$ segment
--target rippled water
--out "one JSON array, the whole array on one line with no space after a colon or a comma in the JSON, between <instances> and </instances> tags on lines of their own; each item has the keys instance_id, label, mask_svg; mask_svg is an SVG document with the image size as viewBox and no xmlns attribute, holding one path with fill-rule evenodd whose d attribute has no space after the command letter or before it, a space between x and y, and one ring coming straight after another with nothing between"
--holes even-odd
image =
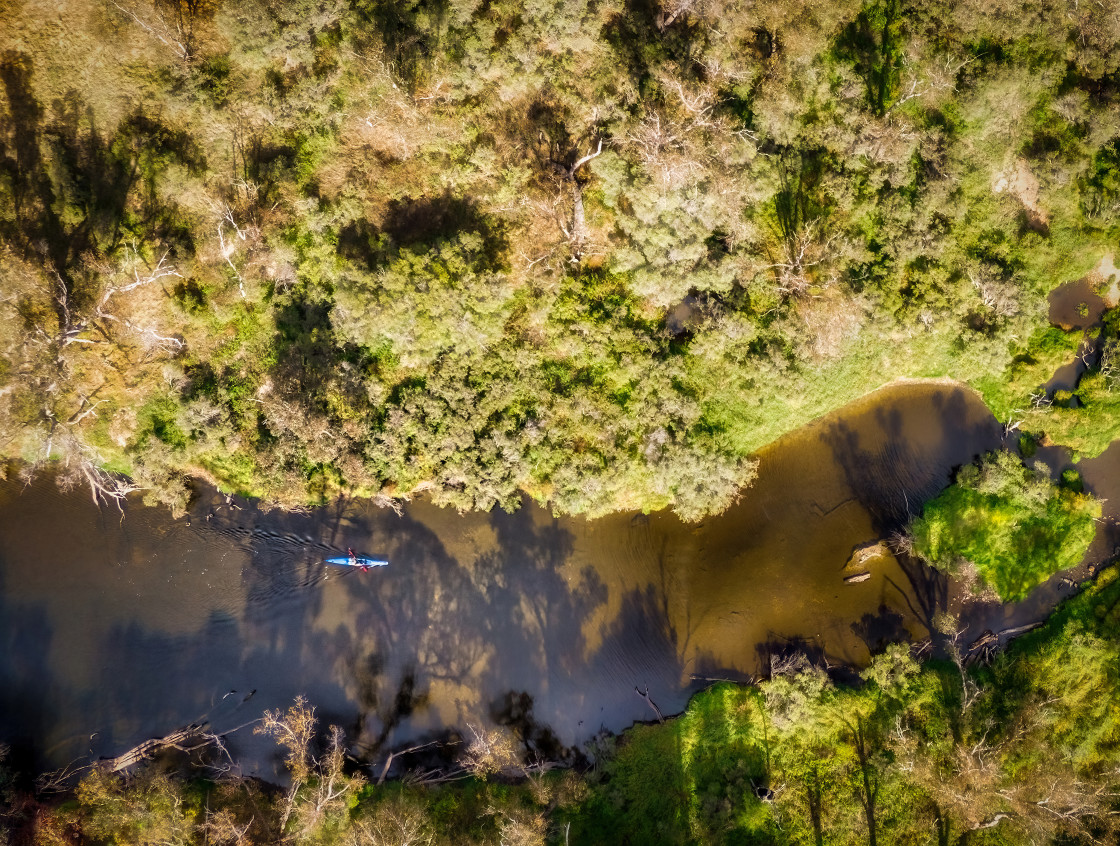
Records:
<instances>
[{"instance_id":1,"label":"rippled water","mask_svg":"<svg viewBox=\"0 0 1120 846\"><path fill-rule=\"evenodd\" d=\"M580 745L602 728L617 730L653 714L637 685L667 714L681 710L691 692L713 678L747 678L766 664L768 651L797 641L838 661L859 664L887 640L924 634L924 620L945 595L946 585L888 557L872 564L870 581L846 586L840 573L853 548L884 535L949 482L952 469L1000 443L1001 427L974 394L958 386L927 383L891 386L763 450L757 482L731 510L695 526L665 514L623 514L600 520L558 519L528 502L518 512L460 515L417 502L398 515L363 502L343 502L305 514L266 512L203 490L189 518L173 522L165 511L129 503L124 519L113 509L97 510L83 492L60 493L48 479L26 487L9 480L0 488L0 734L42 765L60 765L83 755L111 755L205 715L223 732L305 693L326 721L339 723L364 748L384 748L492 721L517 724L540 747ZM277 766L262 742L245 729L231 736L231 747L253 770L269 777ZM390 567L365 572L323 567L321 560L348 547L392 561Z\"/></svg>"}]
</instances>

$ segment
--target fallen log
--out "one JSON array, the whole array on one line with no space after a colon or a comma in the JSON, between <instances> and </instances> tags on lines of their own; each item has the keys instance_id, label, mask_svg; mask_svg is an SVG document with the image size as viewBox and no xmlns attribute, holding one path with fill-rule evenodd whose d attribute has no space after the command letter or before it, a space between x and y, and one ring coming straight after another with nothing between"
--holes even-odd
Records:
<instances>
[{"instance_id":1,"label":"fallen log","mask_svg":"<svg viewBox=\"0 0 1120 846\"><path fill-rule=\"evenodd\" d=\"M971 661L983 656L990 657L991 653L1000 648L1010 639L1030 631L1044 624L1040 621L1020 626L1003 629L998 632L986 630L974 641L970 644L965 654L966 661Z\"/></svg>"},{"instance_id":2,"label":"fallen log","mask_svg":"<svg viewBox=\"0 0 1120 846\"><path fill-rule=\"evenodd\" d=\"M635 685L635 693L646 700L655 713L659 722L660 723L664 723L664 717L658 706L653 701L649 695L647 686L644 692Z\"/></svg>"},{"instance_id":3,"label":"fallen log","mask_svg":"<svg viewBox=\"0 0 1120 846\"><path fill-rule=\"evenodd\" d=\"M871 578L871 572L866 571L846 576L845 576L843 580L845 584L852 584L865 582Z\"/></svg>"},{"instance_id":4,"label":"fallen log","mask_svg":"<svg viewBox=\"0 0 1120 846\"><path fill-rule=\"evenodd\" d=\"M120 772L138 764L149 758L156 753L165 749L172 748L182 751L192 751L184 745L192 739L202 736L207 723L199 723L186 726L160 738L154 738L144 741L121 755L114 758L104 759L105 764L112 773Z\"/></svg>"},{"instance_id":5,"label":"fallen log","mask_svg":"<svg viewBox=\"0 0 1120 846\"><path fill-rule=\"evenodd\" d=\"M970 656L978 652L983 649L998 647L999 641L999 635L989 629L984 631L980 636L969 645L966 654Z\"/></svg>"},{"instance_id":6,"label":"fallen log","mask_svg":"<svg viewBox=\"0 0 1120 846\"><path fill-rule=\"evenodd\" d=\"M394 752L390 752L381 770L377 783L378 786L382 785L385 781L388 773L394 760L397 756L401 756L421 750L432 746L447 745L442 744L438 741L432 741L424 744L413 746L409 748Z\"/></svg>"},{"instance_id":7,"label":"fallen log","mask_svg":"<svg viewBox=\"0 0 1120 846\"><path fill-rule=\"evenodd\" d=\"M989 820L974 827L972 831L994 828L1001 821L1005 819L1010 819L1010 815L1003 813L998 813Z\"/></svg>"},{"instance_id":8,"label":"fallen log","mask_svg":"<svg viewBox=\"0 0 1120 846\"><path fill-rule=\"evenodd\" d=\"M1004 629L999 632L997 636L1000 638L1008 638L1017 636L1030 631L1043 625L1045 621L1039 621L1016 627Z\"/></svg>"}]
</instances>

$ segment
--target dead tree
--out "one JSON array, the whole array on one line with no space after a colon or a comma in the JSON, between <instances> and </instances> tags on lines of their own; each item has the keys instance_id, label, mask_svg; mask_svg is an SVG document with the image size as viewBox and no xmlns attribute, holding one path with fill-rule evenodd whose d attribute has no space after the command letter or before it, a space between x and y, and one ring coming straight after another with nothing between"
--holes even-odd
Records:
<instances>
[{"instance_id":1,"label":"dead tree","mask_svg":"<svg viewBox=\"0 0 1120 846\"><path fill-rule=\"evenodd\" d=\"M131 281L124 284L107 286L95 309L96 318L122 327L137 336L148 347L157 347L169 352L179 352L185 347L182 340L173 336L161 335L154 327L137 325L129 318L113 314L109 309L110 300L115 296L126 294L139 288L158 283L167 278L184 278L174 265L167 263L168 251L165 251L154 268L146 268L142 274L137 266L140 261L139 255L134 246L131 252Z\"/></svg>"},{"instance_id":2,"label":"dead tree","mask_svg":"<svg viewBox=\"0 0 1120 846\"><path fill-rule=\"evenodd\" d=\"M493 774L523 774L523 763L516 737L508 729L501 727L479 729L468 722L467 727L473 736L459 762L463 768L478 777L483 778Z\"/></svg>"},{"instance_id":3,"label":"dead tree","mask_svg":"<svg viewBox=\"0 0 1120 846\"><path fill-rule=\"evenodd\" d=\"M600 137L596 151L579 158L574 164L566 168L554 162L566 185L570 186L572 193L572 210L569 224L567 226L561 221L560 226L568 241L571 252L571 260L574 264L579 262L588 241L582 194L582 187L577 177L577 172L581 167L602 154L603 141Z\"/></svg>"},{"instance_id":4,"label":"dead tree","mask_svg":"<svg viewBox=\"0 0 1120 846\"><path fill-rule=\"evenodd\" d=\"M659 31L663 32L679 18L686 15L697 4L697 0L672 0L659 10L656 16L655 23Z\"/></svg>"},{"instance_id":5,"label":"dead tree","mask_svg":"<svg viewBox=\"0 0 1120 846\"><path fill-rule=\"evenodd\" d=\"M331 726L326 750L320 757L313 753L317 723L314 710L301 695L286 712L266 711L259 725L254 729L255 733L273 737L286 751L285 761L289 769L291 780L281 817L281 828L287 825L289 819L295 814L304 832L313 828L324 814L343 805L347 796L364 784L362 776L348 775L345 771L346 748L344 734L338 726Z\"/></svg>"},{"instance_id":6,"label":"dead tree","mask_svg":"<svg viewBox=\"0 0 1120 846\"><path fill-rule=\"evenodd\" d=\"M171 50L176 57L184 61L189 61L191 57L191 51L189 41L178 27L173 27L162 15L157 13L154 17L141 15L136 9L123 6L113 0L113 5L121 12L127 16L145 32L167 48Z\"/></svg>"},{"instance_id":7,"label":"dead tree","mask_svg":"<svg viewBox=\"0 0 1120 846\"><path fill-rule=\"evenodd\" d=\"M119 756L106 760L105 764L110 772L118 773L137 765L148 759L159 751L170 748L186 752L199 748L198 743L189 749L185 745L193 739L204 737L205 723L201 724L191 724L162 737L146 740Z\"/></svg>"},{"instance_id":8,"label":"dead tree","mask_svg":"<svg viewBox=\"0 0 1120 846\"><path fill-rule=\"evenodd\" d=\"M635 693L644 699L645 699L656 715L659 723L664 723L664 716L657 705L653 701L649 695L647 686L644 692L635 685Z\"/></svg>"}]
</instances>

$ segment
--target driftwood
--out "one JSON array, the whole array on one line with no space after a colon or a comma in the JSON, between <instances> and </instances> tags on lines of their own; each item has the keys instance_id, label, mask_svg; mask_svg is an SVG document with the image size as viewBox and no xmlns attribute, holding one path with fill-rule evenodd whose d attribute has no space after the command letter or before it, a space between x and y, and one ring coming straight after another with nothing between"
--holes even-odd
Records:
<instances>
[{"instance_id":1,"label":"driftwood","mask_svg":"<svg viewBox=\"0 0 1120 846\"><path fill-rule=\"evenodd\" d=\"M378 786L383 784L394 760L398 756L407 754L435 746L445 745L436 740L425 744L413 746L409 748L394 752L390 752L383 766L377 781Z\"/></svg>"},{"instance_id":2,"label":"driftwood","mask_svg":"<svg viewBox=\"0 0 1120 846\"><path fill-rule=\"evenodd\" d=\"M635 685L635 692L640 696L646 700L657 716L659 723L664 723L664 716L658 707L649 696L648 689L648 685L644 692L640 690Z\"/></svg>"},{"instance_id":3,"label":"driftwood","mask_svg":"<svg viewBox=\"0 0 1120 846\"><path fill-rule=\"evenodd\" d=\"M1002 630L998 633L998 637L1003 638L1008 638L1020 635L1030 631L1043 625L1043 621L1041 621Z\"/></svg>"},{"instance_id":4,"label":"driftwood","mask_svg":"<svg viewBox=\"0 0 1120 846\"><path fill-rule=\"evenodd\" d=\"M864 582L871 578L871 574L868 570L862 572L846 576L845 576L843 580L845 584L852 584Z\"/></svg>"},{"instance_id":5,"label":"driftwood","mask_svg":"<svg viewBox=\"0 0 1120 846\"><path fill-rule=\"evenodd\" d=\"M967 654L971 655L982 650L997 647L999 642L999 635L990 630L985 630L979 637L970 644L967 650Z\"/></svg>"},{"instance_id":6,"label":"driftwood","mask_svg":"<svg viewBox=\"0 0 1120 846\"><path fill-rule=\"evenodd\" d=\"M690 681L698 681L714 683L727 682L739 685L756 686L759 681L758 677L751 675L739 678L717 677L712 677L690 674Z\"/></svg>"},{"instance_id":7,"label":"driftwood","mask_svg":"<svg viewBox=\"0 0 1120 846\"><path fill-rule=\"evenodd\" d=\"M982 654L999 648L1002 641L1025 633L1041 626L1043 622L1036 622L1024 625L1005 629L998 632L986 630L968 647L966 654L966 660L970 660Z\"/></svg>"},{"instance_id":8,"label":"driftwood","mask_svg":"<svg viewBox=\"0 0 1120 846\"><path fill-rule=\"evenodd\" d=\"M1010 819L1010 815L1003 813L999 813L986 822L976 826L972 829L973 831L994 828L1001 821L1005 819Z\"/></svg>"},{"instance_id":9,"label":"driftwood","mask_svg":"<svg viewBox=\"0 0 1120 846\"><path fill-rule=\"evenodd\" d=\"M192 751L183 745L192 739L202 736L207 723L199 723L186 726L160 738L152 738L139 744L118 757L105 759L105 764L111 772L120 772L144 761L156 753L165 749L172 748L182 751Z\"/></svg>"}]
</instances>

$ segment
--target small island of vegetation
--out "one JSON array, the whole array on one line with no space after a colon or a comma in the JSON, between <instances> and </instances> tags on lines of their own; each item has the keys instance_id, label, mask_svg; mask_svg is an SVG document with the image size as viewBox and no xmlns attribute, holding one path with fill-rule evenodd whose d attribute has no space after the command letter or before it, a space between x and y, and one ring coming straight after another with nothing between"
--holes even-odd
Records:
<instances>
[{"instance_id":1,"label":"small island of vegetation","mask_svg":"<svg viewBox=\"0 0 1120 846\"><path fill-rule=\"evenodd\" d=\"M977 464L960 469L955 484L924 506L922 516L912 524L913 551L934 566L957 577L979 582L979 587L993 590L1002 602L1022 601L1036 586L1055 573L1079 565L1095 534L1101 504L1078 490L1080 481L1072 470L1062 486L1052 484L1046 467L1028 468L1012 453L1004 451L991 454Z\"/></svg>"}]
</instances>

